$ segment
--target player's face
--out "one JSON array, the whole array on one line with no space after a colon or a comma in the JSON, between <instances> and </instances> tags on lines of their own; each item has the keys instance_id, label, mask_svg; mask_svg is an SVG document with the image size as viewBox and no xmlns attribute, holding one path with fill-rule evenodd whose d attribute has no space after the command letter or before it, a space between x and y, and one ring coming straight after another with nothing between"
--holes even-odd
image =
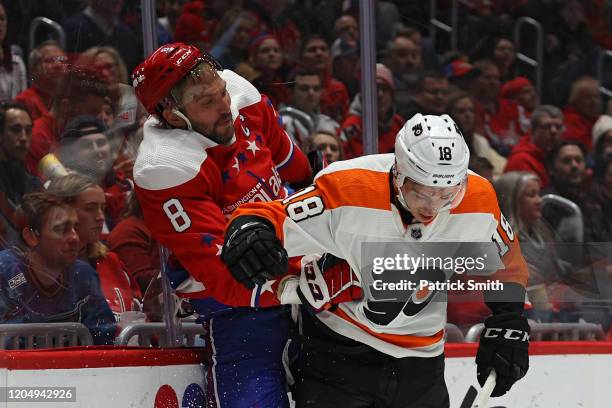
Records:
<instances>
[{"instance_id":1,"label":"player's face","mask_svg":"<svg viewBox=\"0 0 612 408\"><path fill-rule=\"evenodd\" d=\"M232 138L234 133L233 120L231 110L231 100L226 88L226 82L220 77L216 73L212 75L206 73L187 85L183 95L183 104L184 110L192 125L193 129L220 144L228 143Z\"/></svg>"},{"instance_id":2,"label":"player's face","mask_svg":"<svg viewBox=\"0 0 612 408\"><path fill-rule=\"evenodd\" d=\"M79 238L78 234L79 224L76 211L72 206L52 207L43 220L43 224L39 233L39 243L33 250L38 252L48 265L53 267L66 268L73 264L77 259L79 248Z\"/></svg>"},{"instance_id":3,"label":"player's face","mask_svg":"<svg viewBox=\"0 0 612 408\"><path fill-rule=\"evenodd\" d=\"M522 221L525 225L529 226L542 217L541 208L540 185L538 181L531 178L526 184L519 199L519 213Z\"/></svg>"},{"instance_id":4,"label":"player's face","mask_svg":"<svg viewBox=\"0 0 612 408\"><path fill-rule=\"evenodd\" d=\"M80 225L79 232L79 236L82 246L100 241L100 235L102 231L105 219L104 213L106 204L104 193L101 187L97 186L92 186L79 194L75 207L76 207L78 218Z\"/></svg>"},{"instance_id":5,"label":"player's face","mask_svg":"<svg viewBox=\"0 0 612 408\"><path fill-rule=\"evenodd\" d=\"M5 126L1 142L2 150L9 159L19 161L23 161L28 151L32 134L32 121L28 113L20 109L8 109L5 113Z\"/></svg>"},{"instance_id":6,"label":"player's face","mask_svg":"<svg viewBox=\"0 0 612 408\"><path fill-rule=\"evenodd\" d=\"M426 223L433 221L442 208L452 203L461 189L461 186L445 187L441 188L424 186L417 183L411 180L406 179L401 189L401 192L409 209L416 221Z\"/></svg>"}]
</instances>

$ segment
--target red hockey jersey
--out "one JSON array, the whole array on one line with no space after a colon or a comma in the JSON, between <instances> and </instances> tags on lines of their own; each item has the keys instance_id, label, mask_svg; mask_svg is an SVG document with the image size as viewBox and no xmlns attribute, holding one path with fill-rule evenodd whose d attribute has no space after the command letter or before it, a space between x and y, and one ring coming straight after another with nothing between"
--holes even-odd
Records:
<instances>
[{"instance_id":1,"label":"red hockey jersey","mask_svg":"<svg viewBox=\"0 0 612 408\"><path fill-rule=\"evenodd\" d=\"M105 256L96 260L95 266L100 279L100 286L109 306L114 314L117 316L126 311L140 310L139 306L142 297L140 290L136 284L127 273L124 265L116 253L109 251Z\"/></svg>"},{"instance_id":2,"label":"red hockey jersey","mask_svg":"<svg viewBox=\"0 0 612 408\"><path fill-rule=\"evenodd\" d=\"M236 281L220 258L224 229L231 214L241 203L273 200L286 197L283 181L296 182L309 178L310 170L306 157L293 143L282 127L280 119L269 100L258 92L248 81L228 69L219 73L227 83L235 131L234 137L229 145L219 145L196 131L163 128L155 117L149 118L144 126L144 135L134 167L134 178L145 221L156 240L170 249L191 275L176 288L178 296L191 297L212 297L222 303L234 306L262 306L279 304L269 284L249 290Z\"/></svg>"}]
</instances>

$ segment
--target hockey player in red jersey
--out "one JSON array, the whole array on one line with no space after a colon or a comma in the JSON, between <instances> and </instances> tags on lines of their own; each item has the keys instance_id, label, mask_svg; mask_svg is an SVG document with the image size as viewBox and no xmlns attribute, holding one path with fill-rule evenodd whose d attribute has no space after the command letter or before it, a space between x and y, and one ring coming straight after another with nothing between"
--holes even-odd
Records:
<instances>
[{"instance_id":1,"label":"hockey player in red jersey","mask_svg":"<svg viewBox=\"0 0 612 408\"><path fill-rule=\"evenodd\" d=\"M483 295L493 314L486 321L476 359L478 380L482 385L493 368L498 376L493 396L502 395L527 372L529 326L523 314L527 268L514 233L500 211L494 190L487 180L468 171L469 151L459 129L450 117L417 114L398 132L394 153L368 156L332 164L318 174L313 185L281 201L247 204L237 210L227 228L222 257L238 281L261 281L261 276L254 275L252 248L258 244L258 236L274 232L278 238L277 247L286 249L289 256L304 255L301 277L287 275L273 278L282 280L277 293L281 303L302 303L302 362L297 365L295 395L298 407L449 407L448 393L444 381L444 327L446 320L445 291L408 290L408 300L402 301L375 298L366 277L372 269L363 253L366 244L381 243L401 244L407 250L419 243L494 242L497 262L487 278L502 282L503 290L488 290ZM417 276L424 271L414 269Z\"/></svg>"},{"instance_id":2,"label":"hockey player in red jersey","mask_svg":"<svg viewBox=\"0 0 612 408\"><path fill-rule=\"evenodd\" d=\"M145 222L156 240L170 249L186 271L176 271L169 277L179 296L189 298L207 329L208 407L284 407L288 404L281 356L287 340L288 325L281 307L252 309L263 306L279 306L272 286L253 285L248 288L235 281L220 259L224 229L228 218L241 203L273 200L287 197L283 182L303 182L311 176L308 161L283 130L281 120L266 97L260 94L248 81L229 70L225 70L211 57L192 46L176 43L162 46L137 67L132 75L136 94L152 116L144 123L144 135L134 167L134 179ZM262 234L259 241L261 254L258 269L271 276L288 267L282 253L266 245L266 234ZM244 308L231 308L225 305L240 306ZM268 233L268 241L275 237Z\"/></svg>"}]
</instances>

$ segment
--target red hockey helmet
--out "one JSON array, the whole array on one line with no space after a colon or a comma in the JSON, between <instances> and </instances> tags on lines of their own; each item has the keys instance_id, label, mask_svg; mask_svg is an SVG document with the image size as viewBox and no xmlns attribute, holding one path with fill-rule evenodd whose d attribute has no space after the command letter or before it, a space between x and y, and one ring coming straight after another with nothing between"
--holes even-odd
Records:
<instances>
[{"instance_id":1,"label":"red hockey helmet","mask_svg":"<svg viewBox=\"0 0 612 408\"><path fill-rule=\"evenodd\" d=\"M182 43L172 43L160 47L136 68L132 74L133 87L137 96L149 113L154 113L156 108L165 98L169 97L171 89L195 67L201 62L208 62L214 69L221 70L220 65L211 57L193 46Z\"/></svg>"}]
</instances>

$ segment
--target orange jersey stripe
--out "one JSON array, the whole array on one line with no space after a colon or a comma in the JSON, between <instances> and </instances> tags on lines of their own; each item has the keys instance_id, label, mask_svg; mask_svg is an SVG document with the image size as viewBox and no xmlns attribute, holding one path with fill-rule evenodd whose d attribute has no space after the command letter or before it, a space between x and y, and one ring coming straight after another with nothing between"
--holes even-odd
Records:
<instances>
[{"instance_id":1,"label":"orange jersey stripe","mask_svg":"<svg viewBox=\"0 0 612 408\"><path fill-rule=\"evenodd\" d=\"M345 206L362 207L372 209L391 210L391 205L389 199L389 195L380 194L381 190L381 186L385 186L389 184L389 173L363 169L351 169L349 170L341 170L323 175L318 178L315 183L320 191L324 191L325 197L326 209L333 209Z\"/></svg>"},{"instance_id":2,"label":"orange jersey stripe","mask_svg":"<svg viewBox=\"0 0 612 408\"><path fill-rule=\"evenodd\" d=\"M499 217L499 209L497 205L496 195L492 185L485 179L477 175L469 174L468 177L466 195L458 206L451 211L451 214L475 213L490 212L497 218Z\"/></svg>"},{"instance_id":3,"label":"orange jersey stripe","mask_svg":"<svg viewBox=\"0 0 612 408\"><path fill-rule=\"evenodd\" d=\"M358 327L370 335L377 338L382 341L399 347L408 348L412 348L429 346L440 342L443 338L444 334L444 330L439 331L433 335L429 336L400 335L396 334L378 333L371 330L366 326L354 320L345 312L339 308L332 313L346 321Z\"/></svg>"}]
</instances>

